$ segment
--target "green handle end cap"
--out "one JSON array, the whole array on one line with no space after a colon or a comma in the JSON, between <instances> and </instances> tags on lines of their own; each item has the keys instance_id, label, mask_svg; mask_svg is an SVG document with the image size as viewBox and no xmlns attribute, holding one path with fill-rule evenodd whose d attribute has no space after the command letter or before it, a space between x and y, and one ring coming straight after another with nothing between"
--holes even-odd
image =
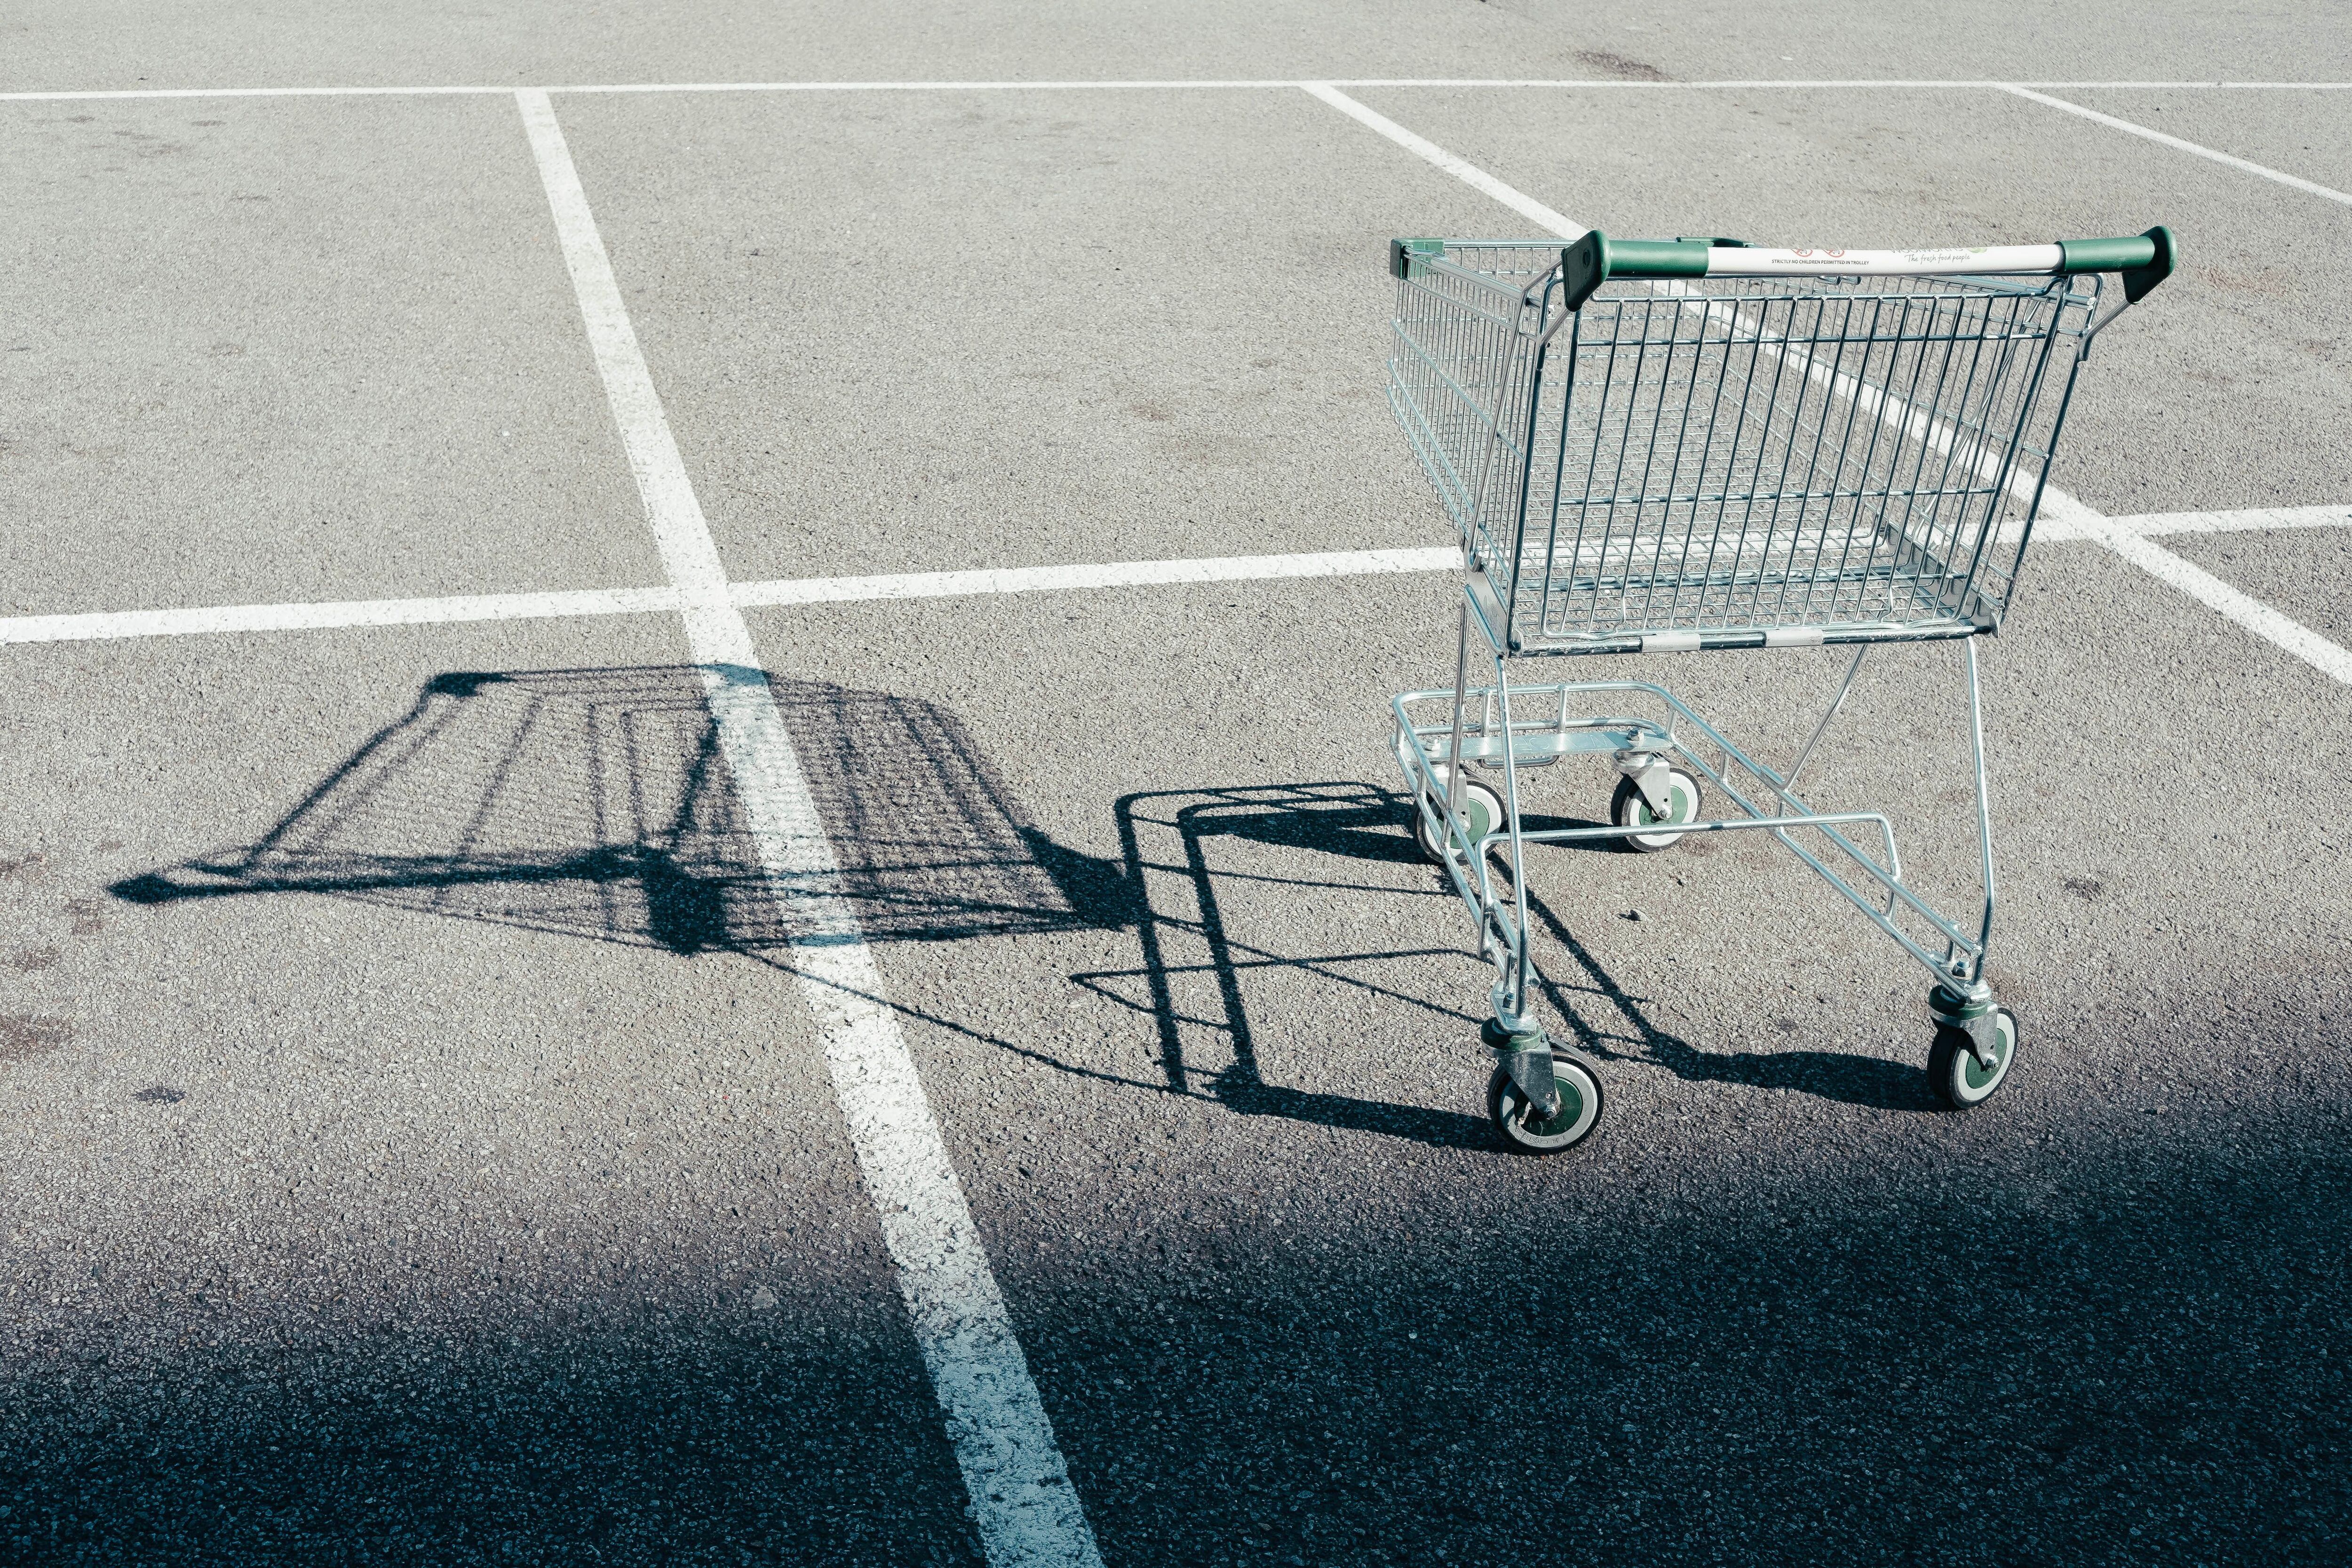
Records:
<instances>
[{"instance_id":1,"label":"green handle end cap","mask_svg":"<svg viewBox=\"0 0 2352 1568\"><path fill-rule=\"evenodd\" d=\"M2158 225L2141 237L2153 244L2154 256L2147 266L2125 270L2123 278L2127 303L2136 303L2168 277L2177 266L2177 241L2168 226Z\"/></svg>"},{"instance_id":2,"label":"green handle end cap","mask_svg":"<svg viewBox=\"0 0 2352 1568\"><path fill-rule=\"evenodd\" d=\"M1611 275L1612 246L1606 236L1595 228L1568 245L1562 251L1563 307L1570 311L1577 310Z\"/></svg>"},{"instance_id":3,"label":"green handle end cap","mask_svg":"<svg viewBox=\"0 0 2352 1568\"><path fill-rule=\"evenodd\" d=\"M1659 279L1706 277L1708 249L1713 240L1687 239L1675 241L1612 240L1596 229L1571 242L1563 251L1564 307L1572 311L1580 308L1602 283L1613 278Z\"/></svg>"},{"instance_id":4,"label":"green handle end cap","mask_svg":"<svg viewBox=\"0 0 2352 1568\"><path fill-rule=\"evenodd\" d=\"M1412 259L1417 257L1444 255L1443 239L1423 237L1399 238L1390 240L1389 253L1390 269L1392 278L1402 280L1410 277Z\"/></svg>"},{"instance_id":5,"label":"green handle end cap","mask_svg":"<svg viewBox=\"0 0 2352 1568\"><path fill-rule=\"evenodd\" d=\"M2159 226L2139 236L2059 242L2062 258L2061 270L2067 274L2115 271L2120 274L2128 303L2136 303L2172 273L2177 260L2177 244L2169 228Z\"/></svg>"}]
</instances>

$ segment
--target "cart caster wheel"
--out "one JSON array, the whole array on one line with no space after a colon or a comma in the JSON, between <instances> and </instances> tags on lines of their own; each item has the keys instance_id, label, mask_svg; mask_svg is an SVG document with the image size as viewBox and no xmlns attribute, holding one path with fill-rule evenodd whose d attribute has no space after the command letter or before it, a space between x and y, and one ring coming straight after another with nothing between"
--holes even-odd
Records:
<instances>
[{"instance_id":1,"label":"cart caster wheel","mask_svg":"<svg viewBox=\"0 0 2352 1568\"><path fill-rule=\"evenodd\" d=\"M1471 837L1475 840L1498 830L1505 823L1505 809L1500 796L1491 787L1474 779L1464 778L1456 786L1457 804L1462 806ZM1417 800L1413 805L1415 837L1423 855L1433 862L1443 864L1442 847ZM1433 796L1442 814L1444 801ZM1438 775L1442 782L1445 773L1440 768Z\"/></svg>"},{"instance_id":2,"label":"cart caster wheel","mask_svg":"<svg viewBox=\"0 0 2352 1568\"><path fill-rule=\"evenodd\" d=\"M1661 821L1681 824L1697 820L1704 796L1698 779L1679 766L1670 766L1668 794L1672 807L1671 816L1661 817L1652 807L1632 777L1621 777L1611 802L1611 821L1620 827L1635 827ZM1652 835L1629 834L1618 841L1635 852L1653 853L1669 848L1685 836L1677 834Z\"/></svg>"},{"instance_id":3,"label":"cart caster wheel","mask_svg":"<svg viewBox=\"0 0 2352 1568\"><path fill-rule=\"evenodd\" d=\"M1927 1070L1937 1095L1952 1110L1965 1110L1989 1100L2004 1083L2013 1063L2019 1035L2015 1016L2006 1008L1995 1008L1996 1063L1990 1070L1979 1064L1970 1047L1970 1037L1966 1030L1949 1026L1937 1027Z\"/></svg>"},{"instance_id":4,"label":"cart caster wheel","mask_svg":"<svg viewBox=\"0 0 2352 1568\"><path fill-rule=\"evenodd\" d=\"M1486 1096L1489 1117L1507 1145L1519 1152L1536 1154L1558 1153L1581 1142L1596 1125L1602 1109L1603 1096L1598 1079L1577 1057L1554 1048L1553 1069L1560 1098L1559 1111L1550 1120L1535 1120L1525 1096L1503 1068L1496 1068L1490 1079Z\"/></svg>"}]
</instances>

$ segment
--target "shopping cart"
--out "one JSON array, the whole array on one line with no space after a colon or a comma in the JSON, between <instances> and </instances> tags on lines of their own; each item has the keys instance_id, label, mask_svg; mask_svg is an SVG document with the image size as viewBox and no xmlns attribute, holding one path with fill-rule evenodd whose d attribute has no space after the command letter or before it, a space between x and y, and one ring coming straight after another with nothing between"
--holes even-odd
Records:
<instances>
[{"instance_id":1,"label":"shopping cart","mask_svg":"<svg viewBox=\"0 0 2352 1568\"><path fill-rule=\"evenodd\" d=\"M1412 788L1417 836L1467 905L1496 976L1484 1042L1496 1056L1487 1110L1508 1143L1531 1152L1564 1150L1591 1132L1603 1099L1590 1059L1554 1044L1529 1015L1527 845L1609 839L1635 851L1664 850L1691 833L1769 832L1932 973L1930 1079L1953 1108L1980 1104L2006 1080L2018 1047L2017 1021L1986 981L1994 887L1975 637L1996 631L2011 595L2074 378L2098 331L2170 274L2176 245L2160 226L2138 237L1920 251L1776 250L1727 239L1391 242L1398 294L1388 393L1394 411L1462 536L1465 569L1454 686L1395 698L1395 753ZM1972 925L1944 916L1907 881L1885 813L1811 810L1793 790L1874 644L1948 640L1963 651L1984 904ZM1854 649L1820 721L1784 772L1760 763L1663 686L1641 679L1512 684L1509 661L1522 657L1834 646ZM1606 826L1528 829L1519 813L1520 774L1582 752L1611 758L1617 776ZM2098 311L2105 272L2120 273L2125 300ZM1473 629L1493 661L1473 685ZM1735 810L1706 816L1710 788ZM1498 787L1471 776L1465 763L1493 770Z\"/></svg>"}]
</instances>

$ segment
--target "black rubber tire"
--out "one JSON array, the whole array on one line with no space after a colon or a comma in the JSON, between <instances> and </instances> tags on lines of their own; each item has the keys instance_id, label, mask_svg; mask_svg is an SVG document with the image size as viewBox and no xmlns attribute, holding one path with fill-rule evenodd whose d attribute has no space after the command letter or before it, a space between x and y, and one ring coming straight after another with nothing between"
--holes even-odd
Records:
<instances>
[{"instance_id":1,"label":"black rubber tire","mask_svg":"<svg viewBox=\"0 0 2352 1568\"><path fill-rule=\"evenodd\" d=\"M1622 775L1611 800L1610 821L1619 827L1633 827L1656 820L1633 778ZM1703 788L1696 776L1678 767L1670 767L1671 779L1670 791L1687 791L1689 802L1688 814L1678 821L1697 821L1704 805ZM1626 848L1635 853L1655 853L1674 847L1685 835L1653 837L1647 840L1630 833L1617 841Z\"/></svg>"},{"instance_id":2,"label":"black rubber tire","mask_svg":"<svg viewBox=\"0 0 2352 1568\"><path fill-rule=\"evenodd\" d=\"M1927 1064L1930 1083L1939 1100L1950 1110L1964 1110L1984 1103L2006 1083L2014 1065L2021 1037L2014 1014L2006 1008L1995 1008L1994 1016L2001 1036L1996 1068L1989 1075L1977 1064L1968 1031L1952 1026L1938 1026Z\"/></svg>"},{"instance_id":3,"label":"black rubber tire","mask_svg":"<svg viewBox=\"0 0 2352 1568\"><path fill-rule=\"evenodd\" d=\"M1499 794L1476 779L1465 777L1457 784L1466 806L1474 837L1498 830L1505 822L1505 807ZM1442 864L1440 846L1433 840L1428 825L1418 802L1412 803L1414 838L1424 857L1433 863ZM1444 802L1433 796L1433 803L1442 813ZM1483 814L1486 826L1480 826Z\"/></svg>"},{"instance_id":4,"label":"black rubber tire","mask_svg":"<svg viewBox=\"0 0 2352 1568\"><path fill-rule=\"evenodd\" d=\"M1580 1058L1556 1047L1553 1050L1554 1073L1562 1099L1559 1115L1549 1123L1531 1125L1527 1121L1528 1104L1504 1068L1498 1066L1491 1076L1486 1097L1488 1115L1506 1145L1517 1152L1538 1155L1559 1154L1585 1140L1598 1124L1605 1102L1599 1079Z\"/></svg>"}]
</instances>

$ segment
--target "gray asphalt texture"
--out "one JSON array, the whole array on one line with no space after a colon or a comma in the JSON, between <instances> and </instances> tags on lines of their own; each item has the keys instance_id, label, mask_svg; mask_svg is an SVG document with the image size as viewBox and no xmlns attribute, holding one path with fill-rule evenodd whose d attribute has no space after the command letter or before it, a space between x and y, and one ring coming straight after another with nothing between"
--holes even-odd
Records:
<instances>
[{"instance_id":1,"label":"gray asphalt texture","mask_svg":"<svg viewBox=\"0 0 2352 1568\"><path fill-rule=\"evenodd\" d=\"M1450 677L1453 593L1441 576L1198 585L753 612L754 630L1108 1563L2340 1562L2350 1489L2352 710L2344 688L2090 543L2046 544L1985 662L2002 900L1993 975L2024 1026L2020 1068L1987 1108L1941 1113L1924 1082L1926 976L1760 841L1536 858L1546 1022L1601 1061L1609 1110L1588 1145L1550 1162L1501 1153L1481 1113L1484 967L1409 835L1387 751L1387 694ZM646 616L10 647L0 728L0 1563L977 1563L961 1486L675 622ZM1390 233L1517 234L1503 208L1295 91L556 96L556 107L727 568L737 579L1442 543L1442 521L1380 399ZM511 102L496 97L0 102L0 614L644 584L659 574ZM2108 513L2352 502L2346 209L2018 100L1983 91L1514 89L1362 89L1373 107L1564 212L1612 231L1894 244L2177 228L2188 266L2099 343L2053 478ZM0 88L1325 76L2352 79L2352 38L2322 6L2109 14L2084 7L1442 5L1274 5L615 9L21 5L0 21ZM1816 779L1822 805L1889 807L1922 883L1957 903L1974 870L1952 650L1875 656ZM2352 182L2352 96L2076 90L2075 100L2339 187ZM1628 661L1776 757L1809 729L1835 661L1800 654ZM2343 642L2347 534L2332 529L2167 542L2242 590ZM1532 815L1589 821L1611 781L1570 765L1536 777Z\"/></svg>"}]
</instances>

